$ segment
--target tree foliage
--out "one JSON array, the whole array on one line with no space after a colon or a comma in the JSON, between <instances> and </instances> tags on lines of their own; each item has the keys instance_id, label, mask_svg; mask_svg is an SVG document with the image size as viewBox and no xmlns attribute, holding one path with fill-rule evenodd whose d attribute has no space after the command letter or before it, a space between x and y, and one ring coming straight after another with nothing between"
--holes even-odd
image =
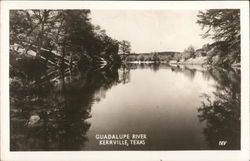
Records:
<instances>
[{"instance_id":1,"label":"tree foliage","mask_svg":"<svg viewBox=\"0 0 250 161\"><path fill-rule=\"evenodd\" d=\"M130 42L126 41L127 40L122 40L120 43L122 54L127 55L125 54L130 54L131 48Z\"/></svg>"},{"instance_id":2,"label":"tree foliage","mask_svg":"<svg viewBox=\"0 0 250 161\"><path fill-rule=\"evenodd\" d=\"M204 28L206 31L203 35L204 38L210 37L211 38L215 41L214 47L218 50L222 50L220 51L223 52L223 56L221 56L222 61L225 63L231 64L234 62L239 62L240 60L240 10L238 9L209 9L211 10L201 11L199 12L198 17L197 23L201 25L203 30Z\"/></svg>"},{"instance_id":3,"label":"tree foliage","mask_svg":"<svg viewBox=\"0 0 250 161\"><path fill-rule=\"evenodd\" d=\"M90 10L10 10L10 45L16 44L20 45L24 49L26 54L31 50L35 52L37 56L41 56L43 49L45 49L55 53L60 56L63 61L66 57L72 61L78 61L81 59L87 59L86 61L90 62L97 59L99 57L105 58L105 60L110 62L114 60L114 56L117 60L118 48L118 41L113 39L106 34L105 31L100 28L100 26L96 26L91 23L90 14Z\"/></svg>"},{"instance_id":4,"label":"tree foliage","mask_svg":"<svg viewBox=\"0 0 250 161\"><path fill-rule=\"evenodd\" d=\"M190 58L194 58L195 56L195 50L193 46L191 45L186 49L184 51L184 55L183 56L185 60L189 59Z\"/></svg>"}]
</instances>

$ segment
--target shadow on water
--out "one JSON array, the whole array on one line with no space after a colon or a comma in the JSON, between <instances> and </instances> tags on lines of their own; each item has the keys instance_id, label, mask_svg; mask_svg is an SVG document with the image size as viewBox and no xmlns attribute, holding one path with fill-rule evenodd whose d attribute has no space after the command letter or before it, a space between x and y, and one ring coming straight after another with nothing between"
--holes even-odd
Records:
<instances>
[{"instance_id":1,"label":"shadow on water","mask_svg":"<svg viewBox=\"0 0 250 161\"><path fill-rule=\"evenodd\" d=\"M30 59L31 60L22 60L10 64L10 70L10 151L63 151L82 150L88 140L87 133L92 125L88 120L91 116L91 109L93 104L100 101L105 98L106 92L113 86L120 84L126 84L131 82L131 71L137 69L149 69L160 74L159 69L166 69L167 72L179 73L188 78L189 82L194 82L194 78L201 73L204 80L216 80L215 92L211 95L204 92L202 104L198 110L198 117L200 121L206 123L203 133L209 149L240 149L240 71L229 70L229 71L217 68L213 68L204 70L198 67L190 66L172 66L165 64L125 64L120 68L97 70L99 69L86 68L80 71L76 70L75 71L46 68L39 61ZM220 141L228 141L225 146L218 145Z\"/></svg>"},{"instance_id":2,"label":"shadow on water","mask_svg":"<svg viewBox=\"0 0 250 161\"><path fill-rule=\"evenodd\" d=\"M118 71L116 70L97 71L93 69L87 69L81 72L77 71L73 72L69 72L68 70L54 70L53 74L40 64L41 67L36 67L40 62L33 62L37 60L28 60L28 64L26 60L22 61L16 62L15 67L11 66L10 71L10 124L10 150L13 151L63 151L80 150L88 139L86 134L91 125L87 120L87 119L91 117L91 107L94 101L100 101L101 98L97 98L97 93L101 90L104 95L107 90L119 81ZM38 72L35 72L31 69L42 70Z\"/></svg>"},{"instance_id":3,"label":"shadow on water","mask_svg":"<svg viewBox=\"0 0 250 161\"><path fill-rule=\"evenodd\" d=\"M154 63L148 63L150 64L142 63L128 63L124 65L126 68L131 69L150 69L154 71L155 72L156 72L161 68L167 66L169 67L170 66L166 64Z\"/></svg>"},{"instance_id":4,"label":"shadow on water","mask_svg":"<svg viewBox=\"0 0 250 161\"><path fill-rule=\"evenodd\" d=\"M175 65L177 66L171 66L171 71L174 72L178 73L179 72L183 74L185 76L191 80L193 80L194 76L195 78L196 70L198 69L192 68L188 68L190 67Z\"/></svg>"},{"instance_id":5,"label":"shadow on water","mask_svg":"<svg viewBox=\"0 0 250 161\"><path fill-rule=\"evenodd\" d=\"M206 121L206 127L203 131L208 144L209 148L213 149L224 150L228 149L235 150L240 150L240 110L240 71L228 70L228 71L221 69L217 68L213 68L208 71L211 77L216 80L217 84L215 87L216 89L212 96L205 94L203 96L204 100L198 110L199 114L198 116L201 121ZM205 71L205 77L208 77ZM222 145L224 140L226 144Z\"/></svg>"},{"instance_id":6,"label":"shadow on water","mask_svg":"<svg viewBox=\"0 0 250 161\"><path fill-rule=\"evenodd\" d=\"M240 95L241 91L240 86L240 69L230 69L226 70L221 68L213 67L209 69L196 69L195 66L176 66L171 66L171 71L176 72L180 72L192 81L195 76L196 72L199 71L202 73L202 77L206 80L212 79L216 81L215 90L212 95L205 93L201 96L204 100L201 102L202 104L198 109L198 117L201 122L206 122L206 128L204 128L203 132L208 145L209 149L220 150L228 150L226 149L235 150L240 150L240 129L241 121L240 110L241 112L240 103ZM226 144L222 145L225 140Z\"/></svg>"}]
</instances>

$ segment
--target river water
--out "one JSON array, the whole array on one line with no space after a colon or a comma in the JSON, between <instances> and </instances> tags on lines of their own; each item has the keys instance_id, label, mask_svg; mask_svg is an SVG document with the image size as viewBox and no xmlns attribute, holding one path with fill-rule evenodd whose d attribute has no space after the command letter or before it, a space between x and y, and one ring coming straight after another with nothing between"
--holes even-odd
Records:
<instances>
[{"instance_id":1,"label":"river water","mask_svg":"<svg viewBox=\"0 0 250 161\"><path fill-rule=\"evenodd\" d=\"M10 136L11 150L16 151L38 151L107 150L222 150L227 149L240 150L240 71L214 68L207 69L200 66L172 66L164 64L157 65L127 64L118 69L110 70L89 70L68 74L67 72L60 76L46 74L42 77L21 78L16 76L11 78L10 91L10 116L11 125ZM129 142L125 145L101 145L98 136L111 134L124 135L126 134L130 136L140 134L145 137L135 143ZM222 146L221 141L227 142Z\"/></svg>"}]
</instances>

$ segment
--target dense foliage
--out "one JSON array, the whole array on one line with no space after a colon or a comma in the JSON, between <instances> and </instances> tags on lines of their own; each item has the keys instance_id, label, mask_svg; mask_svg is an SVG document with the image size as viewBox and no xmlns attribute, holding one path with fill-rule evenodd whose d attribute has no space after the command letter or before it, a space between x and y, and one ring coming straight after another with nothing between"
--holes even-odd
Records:
<instances>
[{"instance_id":1,"label":"dense foliage","mask_svg":"<svg viewBox=\"0 0 250 161\"><path fill-rule=\"evenodd\" d=\"M194 58L195 56L195 50L193 46L191 45L186 49L185 49L183 54L183 58L186 60L190 58Z\"/></svg>"},{"instance_id":2,"label":"dense foliage","mask_svg":"<svg viewBox=\"0 0 250 161\"><path fill-rule=\"evenodd\" d=\"M200 11L198 15L198 19L197 23L201 25L202 29L206 29L206 31L203 36L204 38L208 37L213 38L214 42L210 47L210 61L217 65L220 65L225 67L229 66L234 63L239 63L240 61L240 35L241 37L240 30L240 10L238 9L212 9L204 11ZM212 58L215 57L217 58Z\"/></svg>"},{"instance_id":3,"label":"dense foliage","mask_svg":"<svg viewBox=\"0 0 250 161\"><path fill-rule=\"evenodd\" d=\"M122 54L126 54L124 55L129 54L130 54L131 49L131 45L129 41L123 40L120 42L121 50Z\"/></svg>"},{"instance_id":4,"label":"dense foliage","mask_svg":"<svg viewBox=\"0 0 250 161\"><path fill-rule=\"evenodd\" d=\"M30 55L32 53L38 57L43 56L55 63L59 63L55 61L64 61L66 60L77 63L81 60L86 64L100 60L112 63L119 60L118 54L119 42L110 37L98 26L94 26L91 22L89 17L90 13L90 10L10 10L10 44L15 45L22 49L17 51L22 54L26 54ZM56 55L59 60L53 60L52 61L51 55Z\"/></svg>"}]
</instances>

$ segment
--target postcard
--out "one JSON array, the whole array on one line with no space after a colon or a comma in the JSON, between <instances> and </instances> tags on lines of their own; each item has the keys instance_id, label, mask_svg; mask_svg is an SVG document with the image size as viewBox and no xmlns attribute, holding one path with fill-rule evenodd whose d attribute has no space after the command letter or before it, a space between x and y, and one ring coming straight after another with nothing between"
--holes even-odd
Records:
<instances>
[{"instance_id":1,"label":"postcard","mask_svg":"<svg viewBox=\"0 0 250 161\"><path fill-rule=\"evenodd\" d=\"M249 2L221 1L189 1L185 2L143 1L32 1L4 1L1 5L1 138L1 161L36 160L145 160L156 161L179 160L225 160L244 161L249 160L249 7Z\"/></svg>"}]
</instances>

